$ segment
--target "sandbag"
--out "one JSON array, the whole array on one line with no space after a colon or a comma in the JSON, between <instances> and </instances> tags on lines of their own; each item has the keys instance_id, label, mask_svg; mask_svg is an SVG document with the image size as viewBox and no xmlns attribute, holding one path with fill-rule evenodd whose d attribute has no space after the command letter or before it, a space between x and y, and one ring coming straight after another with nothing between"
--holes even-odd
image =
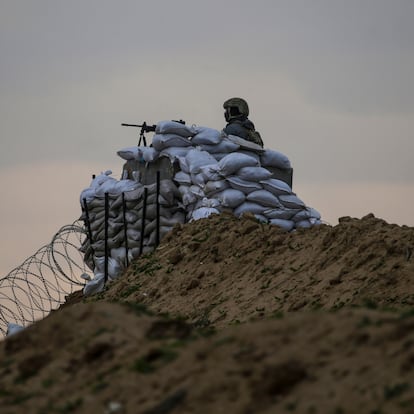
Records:
<instances>
[{"instance_id":1,"label":"sandbag","mask_svg":"<svg viewBox=\"0 0 414 414\"><path fill-rule=\"evenodd\" d=\"M223 207L231 208L234 209L246 200L246 196L245 195L242 191L231 188L228 188L215 194L215 198L217 198L220 202Z\"/></svg>"},{"instance_id":2,"label":"sandbag","mask_svg":"<svg viewBox=\"0 0 414 414\"><path fill-rule=\"evenodd\" d=\"M212 145L219 144L221 140L221 132L215 129L210 128L201 126L196 126L195 129L196 134L193 136L192 141L191 139L193 145L203 145L201 144Z\"/></svg>"},{"instance_id":3,"label":"sandbag","mask_svg":"<svg viewBox=\"0 0 414 414\"><path fill-rule=\"evenodd\" d=\"M287 169L291 168L291 164L287 156L277 151L269 149L266 149L260 156L260 161L262 166L274 167L282 169Z\"/></svg>"},{"instance_id":4,"label":"sandbag","mask_svg":"<svg viewBox=\"0 0 414 414\"><path fill-rule=\"evenodd\" d=\"M180 184L185 184L192 185L191 176L183 171L178 171L174 176L174 181L175 181Z\"/></svg>"},{"instance_id":5,"label":"sandbag","mask_svg":"<svg viewBox=\"0 0 414 414\"><path fill-rule=\"evenodd\" d=\"M235 175L240 178L244 180L258 182L271 178L272 174L270 171L262 167L254 166L256 167L243 167L238 170Z\"/></svg>"},{"instance_id":6,"label":"sandbag","mask_svg":"<svg viewBox=\"0 0 414 414\"><path fill-rule=\"evenodd\" d=\"M227 138L223 138L220 142L215 145L210 145L206 144L200 145L201 150L207 151L211 154L217 154L222 153L226 154L237 151L240 147L239 145L231 141ZM194 142L194 139L191 141Z\"/></svg>"},{"instance_id":7,"label":"sandbag","mask_svg":"<svg viewBox=\"0 0 414 414\"><path fill-rule=\"evenodd\" d=\"M264 211L263 214L266 217L270 219L277 219L290 220L296 213L300 211L299 209L292 209L286 208L282 206L282 208L270 209Z\"/></svg>"},{"instance_id":8,"label":"sandbag","mask_svg":"<svg viewBox=\"0 0 414 414\"><path fill-rule=\"evenodd\" d=\"M181 199L184 206L187 206L192 204L196 202L197 200L197 198L195 194L190 190L190 186L182 185L180 186L179 187L179 191L181 195Z\"/></svg>"},{"instance_id":9,"label":"sandbag","mask_svg":"<svg viewBox=\"0 0 414 414\"><path fill-rule=\"evenodd\" d=\"M262 186L258 183L251 181L247 181L240 178L236 176L230 176L232 177L227 177L226 180L232 188L242 191L244 194L248 194L254 191L263 189L262 188Z\"/></svg>"},{"instance_id":10,"label":"sandbag","mask_svg":"<svg viewBox=\"0 0 414 414\"><path fill-rule=\"evenodd\" d=\"M217 171L217 165L215 164L213 165L209 165L200 167L200 173L198 174L202 174L205 182L210 181L214 181L219 180L222 178L218 172Z\"/></svg>"},{"instance_id":11,"label":"sandbag","mask_svg":"<svg viewBox=\"0 0 414 414\"><path fill-rule=\"evenodd\" d=\"M266 190L271 192L272 193L277 196L281 195L292 194L292 190L290 186L286 183L284 181L273 178L268 178L270 179L260 181L260 182Z\"/></svg>"},{"instance_id":12,"label":"sandbag","mask_svg":"<svg viewBox=\"0 0 414 414\"><path fill-rule=\"evenodd\" d=\"M248 194L246 198L249 201L254 202L267 207L279 208L283 207L276 196L270 192L266 190L257 190Z\"/></svg>"},{"instance_id":13,"label":"sandbag","mask_svg":"<svg viewBox=\"0 0 414 414\"><path fill-rule=\"evenodd\" d=\"M179 122L165 120L167 121L161 121L157 123L155 130L155 134L175 134L186 138L194 136L196 132L195 128Z\"/></svg>"},{"instance_id":14,"label":"sandbag","mask_svg":"<svg viewBox=\"0 0 414 414\"><path fill-rule=\"evenodd\" d=\"M266 207L256 203L248 201L246 201L234 209L234 214L238 217L239 217L246 213L258 214L262 214L266 209Z\"/></svg>"},{"instance_id":15,"label":"sandbag","mask_svg":"<svg viewBox=\"0 0 414 414\"><path fill-rule=\"evenodd\" d=\"M167 148L172 147L188 147L192 145L189 139L179 135L170 133L168 134L154 134L152 141L152 145L157 151L161 151Z\"/></svg>"},{"instance_id":16,"label":"sandbag","mask_svg":"<svg viewBox=\"0 0 414 414\"><path fill-rule=\"evenodd\" d=\"M218 162L218 172L222 175L226 177L231 175L235 173L243 167L254 166L260 166L257 160L250 156L245 154L241 154L238 152L234 153L231 153L227 155Z\"/></svg>"},{"instance_id":17,"label":"sandbag","mask_svg":"<svg viewBox=\"0 0 414 414\"><path fill-rule=\"evenodd\" d=\"M295 224L292 220L276 219L270 219L269 222L270 224L275 225L279 227L288 232L292 230L294 228Z\"/></svg>"},{"instance_id":18,"label":"sandbag","mask_svg":"<svg viewBox=\"0 0 414 414\"><path fill-rule=\"evenodd\" d=\"M160 157L165 156L167 156L171 161L175 161L175 160L180 158L181 157L185 157L190 147L169 147L161 150L159 154Z\"/></svg>"},{"instance_id":19,"label":"sandbag","mask_svg":"<svg viewBox=\"0 0 414 414\"><path fill-rule=\"evenodd\" d=\"M204 190L205 195L209 196L213 195L218 192L222 191L228 188L229 188L229 184L224 180L217 180L213 181L208 181L205 185L203 190Z\"/></svg>"},{"instance_id":20,"label":"sandbag","mask_svg":"<svg viewBox=\"0 0 414 414\"><path fill-rule=\"evenodd\" d=\"M212 214L219 214L219 210L218 210L215 208L204 207L200 207L200 208L194 210L191 214L191 220L189 221L194 221L205 218L209 217Z\"/></svg>"},{"instance_id":21,"label":"sandbag","mask_svg":"<svg viewBox=\"0 0 414 414\"><path fill-rule=\"evenodd\" d=\"M306 206L304 202L299 198L295 195L291 194L292 195L282 195L278 196L279 200L285 207L290 208L302 208L302 209L306 208Z\"/></svg>"},{"instance_id":22,"label":"sandbag","mask_svg":"<svg viewBox=\"0 0 414 414\"><path fill-rule=\"evenodd\" d=\"M231 134L226 137L234 143L238 144L242 150L248 150L253 151L258 153L262 153L264 150L261 146L251 141L249 141L243 138L233 135L232 136Z\"/></svg>"},{"instance_id":23,"label":"sandbag","mask_svg":"<svg viewBox=\"0 0 414 414\"><path fill-rule=\"evenodd\" d=\"M129 147L121 149L117 151L117 155L126 160L138 160L139 158L139 151L137 146L133 146L135 147Z\"/></svg>"},{"instance_id":24,"label":"sandbag","mask_svg":"<svg viewBox=\"0 0 414 414\"><path fill-rule=\"evenodd\" d=\"M190 173L195 173L195 174L199 173L202 166L218 164L214 157L207 152L194 148L187 153L186 158L186 162Z\"/></svg>"}]
</instances>

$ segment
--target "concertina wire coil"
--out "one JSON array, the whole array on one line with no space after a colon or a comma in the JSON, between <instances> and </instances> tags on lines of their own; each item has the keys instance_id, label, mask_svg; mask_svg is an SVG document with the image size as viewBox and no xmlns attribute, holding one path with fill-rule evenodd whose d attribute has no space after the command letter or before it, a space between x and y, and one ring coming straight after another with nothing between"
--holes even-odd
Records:
<instances>
[{"instance_id":1,"label":"concertina wire coil","mask_svg":"<svg viewBox=\"0 0 414 414\"><path fill-rule=\"evenodd\" d=\"M20 265L11 271L4 277L0 279L0 330L4 337L7 332L8 323L14 323L22 326L26 326L47 316L51 311L56 309L65 302L66 296L83 287L86 282L80 276L89 270L83 260L83 254L79 250L86 236L86 232L83 222L77 220L72 224L63 226L53 237L50 243L40 248Z\"/></svg>"}]
</instances>

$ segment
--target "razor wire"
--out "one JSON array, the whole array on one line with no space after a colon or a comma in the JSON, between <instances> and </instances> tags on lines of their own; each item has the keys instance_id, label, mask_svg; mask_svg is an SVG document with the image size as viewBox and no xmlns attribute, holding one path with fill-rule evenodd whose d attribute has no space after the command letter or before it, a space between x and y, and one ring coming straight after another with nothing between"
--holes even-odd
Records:
<instances>
[{"instance_id":1,"label":"razor wire","mask_svg":"<svg viewBox=\"0 0 414 414\"><path fill-rule=\"evenodd\" d=\"M14 323L22 326L26 326L46 316L65 302L66 296L83 287L85 282L80 276L89 270L83 260L83 253L79 250L86 237L86 231L82 222L78 220L72 224L63 226L53 237L50 243L40 248L20 265L11 271L4 277L0 279L0 331L6 336L8 323Z\"/></svg>"}]
</instances>

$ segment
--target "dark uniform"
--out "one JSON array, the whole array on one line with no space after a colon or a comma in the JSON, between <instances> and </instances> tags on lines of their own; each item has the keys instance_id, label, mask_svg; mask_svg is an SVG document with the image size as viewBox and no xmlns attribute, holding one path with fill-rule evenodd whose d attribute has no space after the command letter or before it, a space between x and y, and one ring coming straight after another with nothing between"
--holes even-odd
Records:
<instances>
[{"instance_id":1,"label":"dark uniform","mask_svg":"<svg viewBox=\"0 0 414 414\"><path fill-rule=\"evenodd\" d=\"M225 118L228 123L223 130L227 135L234 135L255 143L263 147L264 144L258 131L256 131L253 123L248 119L249 109L247 102L240 98L232 98L224 102L223 106L225 110Z\"/></svg>"}]
</instances>

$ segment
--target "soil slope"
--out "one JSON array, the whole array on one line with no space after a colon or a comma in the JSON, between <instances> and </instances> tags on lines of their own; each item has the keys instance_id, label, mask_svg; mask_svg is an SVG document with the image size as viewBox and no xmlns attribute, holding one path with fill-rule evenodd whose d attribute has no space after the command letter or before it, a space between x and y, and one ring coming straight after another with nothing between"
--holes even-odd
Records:
<instances>
[{"instance_id":1,"label":"soil slope","mask_svg":"<svg viewBox=\"0 0 414 414\"><path fill-rule=\"evenodd\" d=\"M0 413L132 413L159 414L172 413L337 413L414 413L414 228L389 224L371 215L359 219L344 217L334 227L326 225L285 233L276 227L258 223L251 215L239 219L226 213L177 227L164 239L156 251L133 262L123 276L97 295L85 299L80 292L70 296L65 305L44 319L0 343Z\"/></svg>"}]
</instances>

